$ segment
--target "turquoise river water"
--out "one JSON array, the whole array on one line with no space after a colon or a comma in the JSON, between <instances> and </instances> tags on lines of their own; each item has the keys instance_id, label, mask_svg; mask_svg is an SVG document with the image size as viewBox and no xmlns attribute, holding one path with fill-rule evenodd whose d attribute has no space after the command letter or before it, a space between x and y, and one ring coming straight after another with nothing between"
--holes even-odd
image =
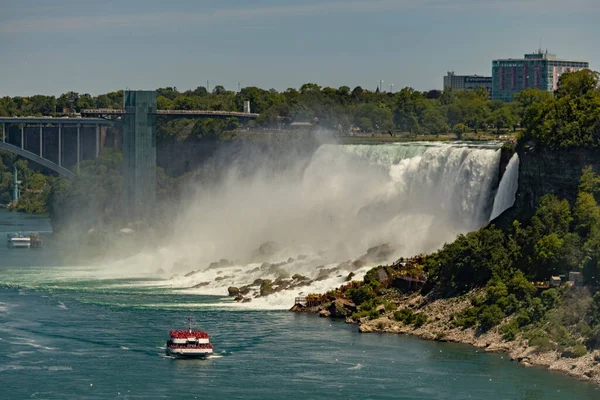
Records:
<instances>
[{"instance_id":1,"label":"turquoise river water","mask_svg":"<svg viewBox=\"0 0 600 400\"><path fill-rule=\"evenodd\" d=\"M523 399L600 399L600 390L591 385L542 369L521 367L501 354L484 354L469 346L425 341L405 336L358 333L355 326L316 317L281 311L239 310L218 306L230 301L219 297L183 294L130 279L83 279L72 272L79 267L64 266L60 261L60 245L48 237L44 249L9 249L0 245L0 399L7 399L162 399ZM183 328L190 313L199 327L208 330L215 347L215 357L205 360L173 360L163 353L168 329ZM9 231L50 231L47 219L0 211L0 229L2 235Z\"/></svg>"}]
</instances>

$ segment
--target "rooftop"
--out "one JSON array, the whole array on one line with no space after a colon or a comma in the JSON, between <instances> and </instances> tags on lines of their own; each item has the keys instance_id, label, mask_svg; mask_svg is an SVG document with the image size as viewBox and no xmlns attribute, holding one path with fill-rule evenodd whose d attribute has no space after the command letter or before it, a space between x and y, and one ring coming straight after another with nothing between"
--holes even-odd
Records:
<instances>
[{"instance_id":1,"label":"rooftop","mask_svg":"<svg viewBox=\"0 0 600 400\"><path fill-rule=\"evenodd\" d=\"M548 50L543 51L539 48L536 52L530 53L525 54L523 58L514 58L496 59L493 61L511 61L534 60L546 60L555 61L576 62L581 62L588 63L588 61L583 60L565 59L561 58L557 58L556 54L549 53Z\"/></svg>"}]
</instances>

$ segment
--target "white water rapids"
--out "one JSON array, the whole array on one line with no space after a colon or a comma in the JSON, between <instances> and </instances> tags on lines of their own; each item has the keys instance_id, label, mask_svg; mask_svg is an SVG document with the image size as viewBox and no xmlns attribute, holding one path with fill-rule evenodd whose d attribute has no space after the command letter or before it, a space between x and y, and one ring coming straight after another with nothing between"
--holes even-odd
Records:
<instances>
[{"instance_id":1,"label":"white water rapids","mask_svg":"<svg viewBox=\"0 0 600 400\"><path fill-rule=\"evenodd\" d=\"M496 146L472 146L463 144L416 143L371 145L321 145L301 171L266 172L259 169L243 176L233 173L210 189L200 186L177 222L176 236L164 238L164 247L103 267L103 274L113 276L150 276L164 278L158 285L192 293L226 295L228 286L242 287L258 279L288 278L297 273L314 280L311 284L252 299L249 303L231 303L237 306L259 308L290 308L295 296L315 292L322 292L342 284L350 271L354 271L358 280L372 265L365 265L357 270L342 262L356 260L371 247L387 243L396 251L385 255L386 259L373 261L375 265L405 256L434 251L460 234L478 229L489 221L496 190L501 150ZM266 241L275 242L258 253L259 246ZM503 195L498 207L510 206ZM519 168L512 161L507 173ZM338 266L337 270L326 273L321 270ZM505 190L511 192L514 184L512 179ZM225 260L208 268L210 263L221 259Z\"/></svg>"}]
</instances>

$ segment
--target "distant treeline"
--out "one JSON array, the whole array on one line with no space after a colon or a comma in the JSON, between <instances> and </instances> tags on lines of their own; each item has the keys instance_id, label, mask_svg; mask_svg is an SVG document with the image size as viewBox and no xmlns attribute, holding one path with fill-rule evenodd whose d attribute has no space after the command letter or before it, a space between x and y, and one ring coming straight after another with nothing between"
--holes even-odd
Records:
<instances>
[{"instance_id":1,"label":"distant treeline","mask_svg":"<svg viewBox=\"0 0 600 400\"><path fill-rule=\"evenodd\" d=\"M408 87L395 93L366 90L360 87L351 88L345 85L338 88L322 87L312 82L301 86L299 90L292 88L279 92L273 89L266 90L255 87L246 87L237 92L225 90L223 86L217 86L209 93L204 86L181 92L174 88L158 88L158 108L162 109L242 111L244 100L250 101L252 111L262 115L250 124L257 127L278 127L295 121L308 122L339 132L347 133L352 131L371 132L400 132L412 134L434 135L453 132L459 135L470 130L476 133L490 130L497 132L508 129L516 129L523 115L524 101L509 103L488 100L488 92L483 89L475 91L432 90L420 92ZM122 108L122 90L97 96L68 92L57 98L53 96L7 97L0 99L0 115L22 116L27 115L58 115L64 112L72 113L89 108ZM192 120L179 119L174 121L159 124L159 137L172 137L180 140L188 138L218 138L223 132L233 130L239 127L237 119L219 120L214 119ZM536 90L527 90L523 99L544 96Z\"/></svg>"},{"instance_id":2,"label":"distant treeline","mask_svg":"<svg viewBox=\"0 0 600 400\"><path fill-rule=\"evenodd\" d=\"M299 90L291 88L281 92L246 86L238 92L229 91L218 85L209 93L204 86L181 92L174 88L159 88L157 101L159 109L242 111L244 100L250 101L252 111L262 115L250 125L258 127L278 127L296 121L307 122L342 133L354 131L369 132L399 132L417 135L434 135L453 132L459 136L466 132L478 133L490 131L499 133L504 130L515 130L519 127L529 128L534 135L559 137L581 126L589 127L598 110L597 91L587 90L597 86L598 78L596 73L587 70L563 74L560 79L559 88L555 95L535 89L528 89L518 94L515 101L510 103L489 100L487 91L483 89L472 91L433 90L422 92L407 87L395 93L366 90L360 87L342 86L338 88L324 87L311 83L303 84ZM118 91L97 96L68 92L58 97L38 95L27 97L5 97L0 99L0 115L22 116L27 115L56 115L66 112L76 112L88 108L122 108L123 91ZM159 137L180 140L200 138L219 138L224 132L234 130L240 126L236 119L223 120L211 119L193 120L179 119L172 121L159 121ZM570 122L573 116L567 108L570 97L587 92L587 96L578 97L578 103L588 115L587 120ZM548 118L561 118L567 122L552 132L543 131ZM575 81L570 85L563 85L567 81Z\"/></svg>"}]
</instances>

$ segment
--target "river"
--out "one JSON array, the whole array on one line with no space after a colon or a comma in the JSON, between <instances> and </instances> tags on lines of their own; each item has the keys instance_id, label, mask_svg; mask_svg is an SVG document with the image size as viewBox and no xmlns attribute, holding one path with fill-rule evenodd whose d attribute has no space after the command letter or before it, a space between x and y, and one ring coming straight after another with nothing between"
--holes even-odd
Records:
<instances>
[{"instance_id":1,"label":"river","mask_svg":"<svg viewBox=\"0 0 600 400\"><path fill-rule=\"evenodd\" d=\"M485 354L469 346L430 342L406 336L358 333L355 326L307 315L300 315L279 310L251 310L227 307L230 301L221 297L187 293L152 284L148 279L118 278L91 278L84 272L93 267L64 265L60 257L69 247L47 237L44 249L9 249L0 245L0 396L4 399L206 398L275 399L569 399L599 399L600 391L591 385L542 369L521 367L501 354ZM185 327L187 315L193 315L197 325L210 333L217 354L209 360L175 360L164 355L164 345L169 329ZM0 211L0 231L51 231L48 219Z\"/></svg>"}]
</instances>

